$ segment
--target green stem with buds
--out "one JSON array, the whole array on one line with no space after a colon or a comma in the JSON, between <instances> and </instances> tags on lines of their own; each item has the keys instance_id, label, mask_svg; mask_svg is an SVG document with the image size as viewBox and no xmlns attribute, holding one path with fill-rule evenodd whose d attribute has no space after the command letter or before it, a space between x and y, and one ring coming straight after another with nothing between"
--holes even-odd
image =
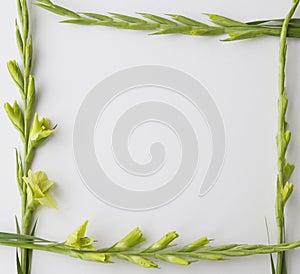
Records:
<instances>
[{"instance_id":1,"label":"green stem with buds","mask_svg":"<svg viewBox=\"0 0 300 274\"><path fill-rule=\"evenodd\" d=\"M287 129L288 125L286 118L286 113L288 105L288 100L285 85L285 71L287 47L287 37L290 20L295 12L299 3L299 0L294 1L291 9L283 22L280 38L279 59L279 87L278 110L278 130L277 134L278 166L277 186L276 201L276 218L278 233L278 243L280 244L285 241L285 225L284 210L286 203L290 196L293 190L293 184L289 183L288 181L294 169L294 166L288 163L286 159L286 154L292 133ZM278 253L276 270L276 274L281 274L286 273L286 266L284 257L284 253Z\"/></svg>"},{"instance_id":2,"label":"green stem with buds","mask_svg":"<svg viewBox=\"0 0 300 274\"><path fill-rule=\"evenodd\" d=\"M154 35L169 34L178 34L200 36L215 36L227 34L230 36L222 41L229 41L256 38L266 36L280 36L282 27L283 19L278 19L267 20L243 23L226 17L214 14L206 14L213 24L204 23L188 17L176 14L169 14L163 17L147 13L139 13L140 17L136 17L115 13L105 14L82 12L77 12L55 4L49 0L36 0L35 5L66 18L62 23L66 23L84 25L89 25L109 27L132 30L154 31ZM287 32L287 36L296 38L300 38L300 19L289 20L289 27Z\"/></svg>"},{"instance_id":3,"label":"green stem with buds","mask_svg":"<svg viewBox=\"0 0 300 274\"><path fill-rule=\"evenodd\" d=\"M16 149L16 176L21 198L21 211L22 219L20 228L17 218L16 221L17 233L24 235L33 235L35 230L35 224L33 224L33 218L37 205L35 198L42 199L46 194L47 190L43 191L37 191L39 196L36 196L34 190L40 187L40 182L31 182L35 175L28 176L36 148L53 132L53 129L49 129L49 122L45 117L40 122L36 113L33 120L33 116L35 109L35 82L32 73L32 60L33 54L32 39L30 36L30 26L27 0L17 0L18 14L18 20L16 20L16 39L21 58L21 66L14 60L8 62L7 66L11 76L18 88L22 99L22 105L19 105L16 100L13 105L5 103L4 107L10 120L20 134L23 145L23 154ZM23 247L20 255L17 251L17 268L18 274L30 274L32 251ZM49 179L44 176L40 177L46 180ZM28 178L26 183L24 178Z\"/></svg>"},{"instance_id":4,"label":"green stem with buds","mask_svg":"<svg viewBox=\"0 0 300 274\"><path fill-rule=\"evenodd\" d=\"M243 257L264 254L268 254L286 251L300 247L300 241L273 245L265 245L259 244L255 245L235 244L230 244L219 246L209 246L211 241L204 237L182 247L171 248L171 244L179 235L175 232L170 232L153 244L145 248L136 248L145 240L140 230L136 228L122 239L110 247L97 249L90 244L94 241L84 235L87 223L86 221L80 228L70 235L67 241L62 243L54 242L31 236L0 232L0 245L33 250L37 250L65 255L83 260L104 263L110 263L112 258L123 260L148 268L157 268L158 264L154 261L160 261L182 265L188 265L193 262L201 260L222 260L234 257Z\"/></svg>"}]
</instances>

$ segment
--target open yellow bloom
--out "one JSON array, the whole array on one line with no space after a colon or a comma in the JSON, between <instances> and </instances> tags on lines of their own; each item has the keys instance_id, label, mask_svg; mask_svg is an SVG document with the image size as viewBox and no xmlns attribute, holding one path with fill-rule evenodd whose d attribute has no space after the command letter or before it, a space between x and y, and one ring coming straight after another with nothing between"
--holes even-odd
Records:
<instances>
[{"instance_id":1,"label":"open yellow bloom","mask_svg":"<svg viewBox=\"0 0 300 274\"><path fill-rule=\"evenodd\" d=\"M31 206L35 207L39 204L49 208L57 208L57 204L55 200L52 196L49 191L50 189L54 184L54 182L49 180L47 176L44 172L40 171L36 172L35 173L30 170L28 172L28 176L24 176L23 178L24 182L28 185L27 192L27 201L28 205L33 205Z\"/></svg>"}]
</instances>

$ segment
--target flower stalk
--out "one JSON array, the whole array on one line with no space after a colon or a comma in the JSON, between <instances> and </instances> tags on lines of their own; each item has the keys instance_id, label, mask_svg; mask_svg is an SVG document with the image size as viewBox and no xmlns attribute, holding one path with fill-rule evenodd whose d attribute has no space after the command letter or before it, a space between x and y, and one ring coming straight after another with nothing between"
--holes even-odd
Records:
<instances>
[{"instance_id":1,"label":"flower stalk","mask_svg":"<svg viewBox=\"0 0 300 274\"><path fill-rule=\"evenodd\" d=\"M254 245L236 244L230 244L219 246L210 246L211 240L204 237L191 243L181 247L175 247L171 244L179 235L175 232L168 233L156 242L146 247L139 247L142 242L146 241L140 229L136 228L118 242L109 247L98 249L93 246L94 239L85 236L87 220L76 230L72 234L68 236L67 241L59 243L32 236L21 235L17 234L0 232L0 245L21 248L29 250L38 250L47 252L60 254L87 261L102 263L111 263L113 259L123 260L147 268L159 268L158 262L165 262L180 265L188 265L194 262L202 260L210 260L217 261L237 257L244 257L256 255L260 255L288 251L300 247L300 241L273 245L268 245L258 244Z\"/></svg>"},{"instance_id":2,"label":"flower stalk","mask_svg":"<svg viewBox=\"0 0 300 274\"><path fill-rule=\"evenodd\" d=\"M102 14L87 12L77 12L58 5L49 0L37 0L34 4L46 10L64 17L65 19L60 22L65 23L83 25L108 27L132 30L154 31L151 33L155 35L170 34L178 34L198 36L217 36L226 34L230 35L222 41L231 41L256 38L267 36L280 36L284 19L275 19L247 22L245 23L222 16L214 14L204 14L208 17L212 24L204 23L188 17L176 14L168 14L164 17L146 13L139 13L139 17L135 17L117 13ZM286 33L288 37L300 38L300 19L293 19L288 22L289 27Z\"/></svg>"},{"instance_id":3,"label":"flower stalk","mask_svg":"<svg viewBox=\"0 0 300 274\"><path fill-rule=\"evenodd\" d=\"M278 169L276 195L276 219L278 234L278 244L285 242L285 216L284 212L286 203L293 191L293 185L289 181L294 169L294 166L287 162L286 157L287 150L291 139L291 133L288 129L288 124L286 120L286 115L288 104L288 100L285 85L285 71L286 65L287 43L287 37L289 24L296 10L300 0L294 0L291 8L283 23L280 37L279 56L279 87L278 110L278 130L276 139L278 155L277 166L278 164ZM287 273L284 253L282 252L277 254L276 274L282 274Z\"/></svg>"},{"instance_id":4,"label":"flower stalk","mask_svg":"<svg viewBox=\"0 0 300 274\"><path fill-rule=\"evenodd\" d=\"M18 14L18 19L15 23L16 29L16 40L21 59L21 66L16 60L12 60L7 63L8 70L12 78L19 90L22 101L22 105L16 101L12 105L5 103L4 108L10 120L19 133L23 144L23 154L16 148L16 177L21 199L21 227L16 217L17 233L24 235L33 235L35 230L36 224L34 221L34 214L37 208L36 198L43 202L47 197L49 202L49 197L48 190L52 185L45 186L47 176L42 172L33 173L30 170L35 152L39 145L43 142L53 133L54 129L51 129L47 118L43 118L40 122L37 114L33 117L35 110L36 93L34 76L32 74L32 68L33 50L32 39L30 35L30 26L27 0L17 0ZM22 248L20 255L17 251L17 270L18 274L30 274L32 251L25 248ZM52 206L56 206L52 198ZM38 178L34 177L38 173ZM39 190L37 186L42 186ZM36 179L34 183L33 177Z\"/></svg>"}]
</instances>

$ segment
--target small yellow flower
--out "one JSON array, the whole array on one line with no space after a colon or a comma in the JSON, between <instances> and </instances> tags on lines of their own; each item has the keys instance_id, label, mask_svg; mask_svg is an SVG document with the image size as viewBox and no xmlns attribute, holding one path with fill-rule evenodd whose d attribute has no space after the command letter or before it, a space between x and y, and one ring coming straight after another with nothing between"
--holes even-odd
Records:
<instances>
[{"instance_id":1,"label":"small yellow flower","mask_svg":"<svg viewBox=\"0 0 300 274\"><path fill-rule=\"evenodd\" d=\"M67 245L73 247L77 249L95 249L95 248L92 243L94 242L94 239L89 237L85 237L85 234L88 223L88 221L85 221L82 225L71 234L69 235L67 241L64 243Z\"/></svg>"},{"instance_id":2,"label":"small yellow flower","mask_svg":"<svg viewBox=\"0 0 300 274\"><path fill-rule=\"evenodd\" d=\"M28 172L28 176L24 176L23 179L25 183L26 183L28 187L27 190L27 201L28 205L31 205L35 207L40 204L46 207L52 208L56 208L57 210L57 204L55 200L49 192L50 188L54 185L54 182L49 180L47 176L44 172L40 171L33 173L30 169Z\"/></svg>"},{"instance_id":3,"label":"small yellow flower","mask_svg":"<svg viewBox=\"0 0 300 274\"><path fill-rule=\"evenodd\" d=\"M40 120L39 120L37 112L34 117L33 124L30 132L30 136L29 137L31 146L34 148L38 146L42 143L53 133L55 128L50 128L50 123L48 119L49 118L43 118Z\"/></svg>"}]
</instances>

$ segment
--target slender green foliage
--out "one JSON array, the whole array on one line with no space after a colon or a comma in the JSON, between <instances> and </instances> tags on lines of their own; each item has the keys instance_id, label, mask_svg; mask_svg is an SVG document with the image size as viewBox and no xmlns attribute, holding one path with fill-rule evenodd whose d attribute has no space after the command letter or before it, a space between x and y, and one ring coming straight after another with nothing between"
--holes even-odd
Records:
<instances>
[{"instance_id":1,"label":"slender green foliage","mask_svg":"<svg viewBox=\"0 0 300 274\"><path fill-rule=\"evenodd\" d=\"M152 35L173 34L179 34L199 36L216 36L226 34L230 36L222 41L231 41L255 38L266 36L280 36L283 22L283 19L276 19L256 21L243 23L226 17L214 14L204 14L208 17L212 24L208 24L177 14L168 14L164 17L159 16L147 13L139 13L140 17L135 17L116 13L112 13L105 15L96 13L78 12L72 11L56 4L49 0L36 0L35 5L66 18L60 22L65 23L84 25L104 26L132 30L142 30L153 31ZM300 38L300 19L293 19L288 23L289 27L287 32L287 36L296 38Z\"/></svg>"},{"instance_id":2,"label":"slender green foliage","mask_svg":"<svg viewBox=\"0 0 300 274\"><path fill-rule=\"evenodd\" d=\"M39 201L42 205L42 201L49 198L48 191L51 185L45 189L48 178L43 172L35 173L39 175L39 178L33 178L34 176L30 169L35 152L39 145L51 135L54 131L50 127L48 119L44 118L39 122L37 114L34 114L36 97L35 82L32 72L33 47L30 32L29 14L26 0L17 0L18 14L18 19L15 23L16 29L16 40L21 59L21 65L16 60L12 60L7 63L8 70L12 78L19 90L22 101L22 105L15 100L13 104L5 103L4 108L10 120L19 133L23 144L23 154L16 148L16 174L17 182L20 193L22 204L21 215L22 217L21 226L16 217L16 223L17 233L34 235L36 223L33 223L33 215L37 207ZM17 271L20 274L29 274L32 255L32 251L26 249L22 249L21 254L17 253L16 257Z\"/></svg>"},{"instance_id":3,"label":"slender green foliage","mask_svg":"<svg viewBox=\"0 0 300 274\"><path fill-rule=\"evenodd\" d=\"M288 181L295 167L287 162L286 155L291 136L286 119L288 100L285 88L285 69L287 46L286 41L287 37L300 38L300 19L291 19L300 0L293 0L293 5L286 18L282 19L265 20L245 23L214 14L207 14L212 24L207 24L181 15L169 14L164 17L146 13L140 13L138 18L116 13L105 15L94 13L78 13L57 5L49 0L37 0L36 5L67 18L62 23L105 26L134 30L144 30L155 31L151 34L180 34L202 36L215 36L225 34L230 36L222 41L230 41L254 38L265 36L280 36L280 54L278 114L278 132L276 137L278 153L278 166L276 208L276 217L278 232L278 245L255 245L231 244L220 246L210 246L211 240L204 237L182 247L173 247L172 242L180 236L174 231L167 234L156 242L146 247L138 247L146 240L139 229L135 229L122 239L108 248L97 249L94 245L94 239L85 235L87 221L70 235L65 242L59 243L39 238L34 236L37 222L33 222L36 209L41 205L56 208L56 203L49 191L53 184L43 171L33 172L30 168L36 150L54 131L47 118L40 119L35 110L36 93L35 88L35 82L32 72L33 47L30 35L30 29L28 9L26 0L17 0L18 12L18 20L16 20L16 36L17 44L22 60L20 64L14 60L8 62L8 70L21 95L22 105L16 101L12 104L6 103L4 107L11 122L19 133L23 144L23 153L16 149L16 175L22 201L22 223L16 218L16 233L6 233L0 232L0 245L20 248L22 252L16 251L16 266L18 274L30 274L31 268L32 250L40 250L62 254L88 261L109 263L113 258L130 262L148 268L158 268L157 260L182 265L188 265L195 261L202 260L222 260L232 257L240 257L261 254L269 254L278 253L276 266L271 255L272 274L286 274L285 251L300 247L300 241L285 244L285 227L284 212L285 206L293 191L293 185Z\"/></svg>"},{"instance_id":4,"label":"slender green foliage","mask_svg":"<svg viewBox=\"0 0 300 274\"><path fill-rule=\"evenodd\" d=\"M285 85L285 71L287 48L287 35L290 21L298 6L300 0L294 0L291 8L282 25L282 29L280 37L279 62L279 87L278 110L278 130L276 139L277 143L278 158L277 162L278 168L276 202L276 219L278 231L278 243L280 244L285 241L285 219L284 210L286 203L293 191L293 185L289 181L291 175L294 169L294 165L291 165L286 159L286 155L291 136L291 131L288 130L288 124L286 120L286 113L288 105L288 100ZM277 259L276 274L283 274L287 273L284 253L279 253Z\"/></svg>"},{"instance_id":5,"label":"slender green foliage","mask_svg":"<svg viewBox=\"0 0 300 274\"><path fill-rule=\"evenodd\" d=\"M67 241L59 243L31 236L8 233L0 233L0 245L14 247L45 251L64 255L87 261L103 263L111 263L113 259L123 260L147 268L159 268L158 261L181 265L187 265L200 260L212 260L214 261L223 260L234 257L243 257L264 254L268 254L290 250L300 246L300 241L275 245L265 245L259 244L255 245L235 244L230 244L219 246L211 246L211 241L205 237L199 239L189 244L179 247L174 246L173 242L179 235L175 232L170 232L154 243L145 247L140 247L140 244L146 241L140 229L136 228L123 238L110 247L98 249L93 245L95 239L85 236L87 221L68 237Z\"/></svg>"}]
</instances>

